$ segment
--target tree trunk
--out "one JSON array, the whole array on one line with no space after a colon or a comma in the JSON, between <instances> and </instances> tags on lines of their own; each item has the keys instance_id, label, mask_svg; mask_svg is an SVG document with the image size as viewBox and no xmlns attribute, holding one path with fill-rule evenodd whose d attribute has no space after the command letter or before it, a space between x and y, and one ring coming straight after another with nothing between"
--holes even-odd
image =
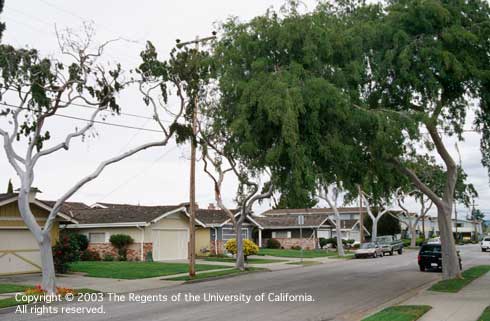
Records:
<instances>
[{"instance_id":1,"label":"tree trunk","mask_svg":"<svg viewBox=\"0 0 490 321\"><path fill-rule=\"evenodd\" d=\"M340 216L336 209L335 210L336 227L337 241L337 251L339 256L345 256L345 253L342 240L341 229L341 221Z\"/></svg>"},{"instance_id":2,"label":"tree trunk","mask_svg":"<svg viewBox=\"0 0 490 321\"><path fill-rule=\"evenodd\" d=\"M377 237L377 232L378 218L374 218L373 220L372 218L372 224L371 241L374 242L375 242Z\"/></svg>"},{"instance_id":3,"label":"tree trunk","mask_svg":"<svg viewBox=\"0 0 490 321\"><path fill-rule=\"evenodd\" d=\"M442 207L438 205L438 222L439 226L441 243L442 253L443 277L444 280L456 278L462 278L455 242L453 235L452 223L451 216L452 208L452 204L450 204Z\"/></svg>"},{"instance_id":4,"label":"tree trunk","mask_svg":"<svg viewBox=\"0 0 490 321\"><path fill-rule=\"evenodd\" d=\"M42 242L39 243L41 257L42 269L42 280L41 287L49 294L55 294L56 292L55 273L53 257L52 249L51 240L49 233L43 233L43 237Z\"/></svg>"},{"instance_id":5,"label":"tree trunk","mask_svg":"<svg viewBox=\"0 0 490 321\"><path fill-rule=\"evenodd\" d=\"M414 226L414 224L410 224L409 227L411 235L411 240L410 245L412 248L416 247L417 234L416 231L416 222Z\"/></svg>"},{"instance_id":6,"label":"tree trunk","mask_svg":"<svg viewBox=\"0 0 490 321\"><path fill-rule=\"evenodd\" d=\"M240 218L237 222L236 227L236 242L237 248L236 259L236 263L235 267L241 271L244 271L245 269L244 251L243 248L243 237L241 232L242 226L242 221Z\"/></svg>"}]
</instances>

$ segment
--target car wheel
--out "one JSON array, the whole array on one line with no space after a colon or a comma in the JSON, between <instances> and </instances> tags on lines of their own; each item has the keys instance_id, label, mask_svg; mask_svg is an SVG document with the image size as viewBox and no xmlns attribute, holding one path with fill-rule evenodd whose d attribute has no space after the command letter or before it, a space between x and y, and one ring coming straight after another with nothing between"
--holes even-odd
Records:
<instances>
[{"instance_id":1,"label":"car wheel","mask_svg":"<svg viewBox=\"0 0 490 321\"><path fill-rule=\"evenodd\" d=\"M391 257L392 256L394 255L394 251L392 250L389 252Z\"/></svg>"},{"instance_id":2,"label":"car wheel","mask_svg":"<svg viewBox=\"0 0 490 321\"><path fill-rule=\"evenodd\" d=\"M482 247L482 252L486 252L487 250L483 248Z\"/></svg>"},{"instance_id":3,"label":"car wheel","mask_svg":"<svg viewBox=\"0 0 490 321\"><path fill-rule=\"evenodd\" d=\"M373 258L377 258L377 254L376 251L373 255Z\"/></svg>"},{"instance_id":4,"label":"car wheel","mask_svg":"<svg viewBox=\"0 0 490 321\"><path fill-rule=\"evenodd\" d=\"M401 248L398 250L398 254L401 255L402 255L403 251L403 248Z\"/></svg>"},{"instance_id":5,"label":"car wheel","mask_svg":"<svg viewBox=\"0 0 490 321\"><path fill-rule=\"evenodd\" d=\"M380 257L383 257L384 256L384 252L381 252Z\"/></svg>"},{"instance_id":6,"label":"car wheel","mask_svg":"<svg viewBox=\"0 0 490 321\"><path fill-rule=\"evenodd\" d=\"M425 271L425 267L421 265L419 265L419 269L422 273L423 272Z\"/></svg>"}]
</instances>

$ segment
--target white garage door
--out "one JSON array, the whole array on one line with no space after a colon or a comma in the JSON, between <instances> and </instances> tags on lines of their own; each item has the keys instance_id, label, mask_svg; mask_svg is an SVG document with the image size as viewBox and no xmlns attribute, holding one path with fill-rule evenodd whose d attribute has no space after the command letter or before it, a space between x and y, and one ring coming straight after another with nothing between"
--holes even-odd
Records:
<instances>
[{"instance_id":1,"label":"white garage door","mask_svg":"<svg viewBox=\"0 0 490 321\"><path fill-rule=\"evenodd\" d=\"M153 256L154 260L166 260L187 259L188 251L188 230L180 229L154 229L153 232Z\"/></svg>"},{"instance_id":2,"label":"white garage door","mask_svg":"<svg viewBox=\"0 0 490 321\"><path fill-rule=\"evenodd\" d=\"M38 244L30 231L25 229L0 229L0 274L4 274L27 273L40 271L41 259Z\"/></svg>"}]
</instances>

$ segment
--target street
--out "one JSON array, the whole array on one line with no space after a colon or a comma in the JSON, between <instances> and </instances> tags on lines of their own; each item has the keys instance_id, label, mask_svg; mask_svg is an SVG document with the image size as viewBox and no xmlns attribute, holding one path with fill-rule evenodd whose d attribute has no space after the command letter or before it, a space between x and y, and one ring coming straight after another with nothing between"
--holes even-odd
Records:
<instances>
[{"instance_id":1,"label":"street","mask_svg":"<svg viewBox=\"0 0 490 321\"><path fill-rule=\"evenodd\" d=\"M220 294L253 295L267 293L307 294L313 296L314 302L286 302L240 303L210 302L179 303L151 302L146 304L130 302L103 302L105 314L77 315L46 315L34 318L38 320L118 320L136 321L165 320L177 321L202 320L216 321L229 320L237 321L248 320L312 320L355 320L375 308L409 291L413 290L439 278L441 273L429 272L419 272L416 258L417 252L413 250L406 250L403 255L388 256L376 259L342 260L330 263L281 271L257 273L231 278L172 287L157 291L145 291L137 294L156 294L171 295L179 292L186 293L213 295ZM474 264L490 264L490 253L482 253L477 245L467 245L460 247L464 270ZM31 314L19 315L11 314L0 314L0 320L34 320ZM83 306L100 306L100 303L84 303Z\"/></svg>"}]
</instances>

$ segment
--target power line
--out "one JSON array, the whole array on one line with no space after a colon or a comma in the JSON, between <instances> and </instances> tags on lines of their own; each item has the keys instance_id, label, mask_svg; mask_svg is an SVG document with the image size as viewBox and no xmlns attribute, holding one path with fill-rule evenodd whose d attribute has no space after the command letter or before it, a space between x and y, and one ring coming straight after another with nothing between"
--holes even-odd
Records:
<instances>
[{"instance_id":1,"label":"power line","mask_svg":"<svg viewBox=\"0 0 490 321\"><path fill-rule=\"evenodd\" d=\"M154 160L150 166L146 166L139 172L126 179L125 181L120 184L115 188L101 198L100 201L102 201L124 186L125 186L130 182L138 177L142 175L152 168L162 159L177 148L178 146L176 145L164 153Z\"/></svg>"},{"instance_id":2,"label":"power line","mask_svg":"<svg viewBox=\"0 0 490 321\"><path fill-rule=\"evenodd\" d=\"M94 122L92 123L98 124L116 127L125 128L129 129L145 131L159 133L163 133L159 130L156 130L139 127L119 124L107 122L87 119L79 117L67 115L59 114L55 114L52 116L56 116L64 118L89 122ZM3 106L14 108L26 110L30 110L29 108L23 107L18 106L2 102L0 102L0 105L5 105Z\"/></svg>"}]
</instances>

